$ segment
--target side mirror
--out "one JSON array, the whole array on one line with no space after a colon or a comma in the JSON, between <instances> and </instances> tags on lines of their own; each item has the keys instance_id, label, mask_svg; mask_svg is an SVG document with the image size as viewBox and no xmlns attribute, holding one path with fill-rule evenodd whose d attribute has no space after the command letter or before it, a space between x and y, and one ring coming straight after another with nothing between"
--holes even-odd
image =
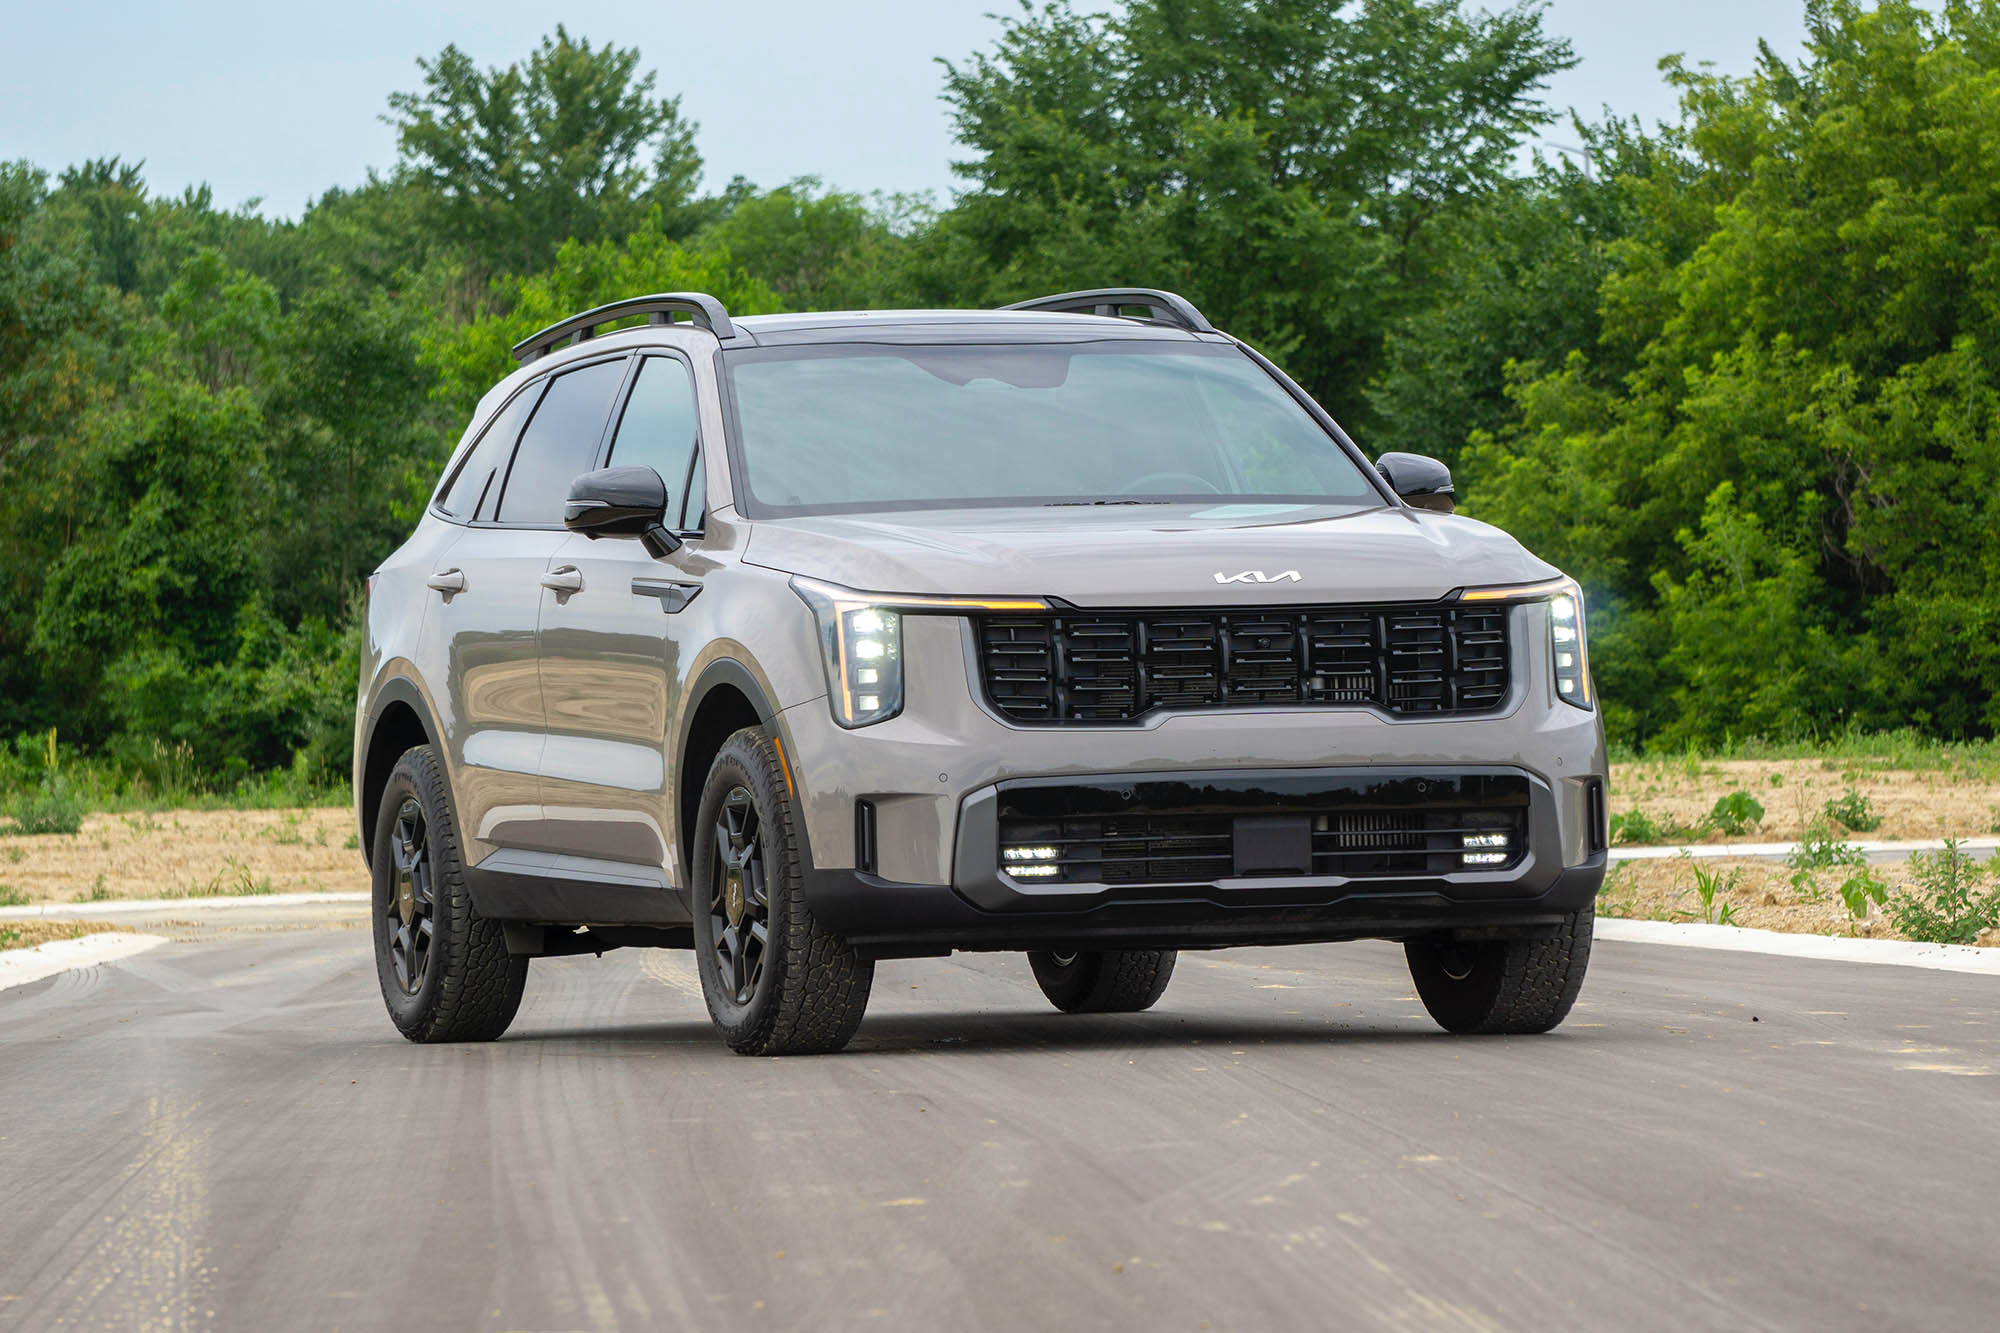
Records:
<instances>
[{"instance_id":1,"label":"side mirror","mask_svg":"<svg viewBox=\"0 0 2000 1333\"><path fill-rule=\"evenodd\" d=\"M640 465L602 469L586 473L574 479L564 510L564 527L593 539L609 536L638 536L656 558L679 548L683 543L664 526L668 496L666 484L654 469Z\"/></svg>"},{"instance_id":2,"label":"side mirror","mask_svg":"<svg viewBox=\"0 0 2000 1333\"><path fill-rule=\"evenodd\" d=\"M1400 452L1382 454L1376 464L1377 469L1400 498L1413 507L1449 514L1455 512L1455 494L1449 468L1432 457Z\"/></svg>"}]
</instances>

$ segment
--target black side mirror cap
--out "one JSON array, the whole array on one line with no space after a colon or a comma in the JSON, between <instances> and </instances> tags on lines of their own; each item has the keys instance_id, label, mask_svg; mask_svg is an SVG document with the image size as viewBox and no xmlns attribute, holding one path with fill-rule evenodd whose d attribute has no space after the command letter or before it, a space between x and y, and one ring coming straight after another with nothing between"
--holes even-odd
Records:
<instances>
[{"instance_id":1,"label":"black side mirror cap","mask_svg":"<svg viewBox=\"0 0 2000 1333\"><path fill-rule=\"evenodd\" d=\"M1380 456L1376 463L1377 469L1398 496L1411 506L1448 514L1456 512L1455 494L1449 469L1439 460L1427 456L1391 451Z\"/></svg>"},{"instance_id":2,"label":"black side mirror cap","mask_svg":"<svg viewBox=\"0 0 2000 1333\"><path fill-rule=\"evenodd\" d=\"M638 466L604 468L583 474L574 479L564 510L564 527L593 539L610 536L637 536L656 558L677 549L683 544L664 524L669 494L665 482L653 468Z\"/></svg>"}]
</instances>

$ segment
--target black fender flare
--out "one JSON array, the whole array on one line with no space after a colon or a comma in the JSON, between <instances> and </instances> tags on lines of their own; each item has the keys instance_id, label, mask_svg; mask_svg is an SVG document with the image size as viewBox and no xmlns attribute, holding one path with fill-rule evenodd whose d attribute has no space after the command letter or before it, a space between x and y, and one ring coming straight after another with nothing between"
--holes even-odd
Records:
<instances>
[{"instance_id":1,"label":"black fender flare","mask_svg":"<svg viewBox=\"0 0 2000 1333\"><path fill-rule=\"evenodd\" d=\"M771 726L779 711L771 702L763 687L747 667L732 658L718 658L702 670L688 690L674 746L674 773L676 781L685 770L685 762L694 719L698 716L707 696L721 685L733 686L748 700L762 725Z\"/></svg>"},{"instance_id":2,"label":"black fender flare","mask_svg":"<svg viewBox=\"0 0 2000 1333\"><path fill-rule=\"evenodd\" d=\"M441 730L427 698L410 677L391 676L379 684L371 698L365 722L361 729L355 764L355 812L359 829L359 841L364 863L370 860L374 830L368 827L366 815L368 760L374 749L377 734L382 718L392 704L404 704L414 713L427 743L441 751L440 740Z\"/></svg>"}]
</instances>

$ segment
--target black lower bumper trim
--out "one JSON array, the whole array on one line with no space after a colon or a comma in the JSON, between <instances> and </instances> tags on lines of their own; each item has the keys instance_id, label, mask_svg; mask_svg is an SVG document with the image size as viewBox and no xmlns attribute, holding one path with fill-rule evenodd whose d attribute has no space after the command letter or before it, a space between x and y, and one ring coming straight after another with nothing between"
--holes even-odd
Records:
<instances>
[{"instance_id":1,"label":"black lower bumper trim","mask_svg":"<svg viewBox=\"0 0 2000 1333\"><path fill-rule=\"evenodd\" d=\"M819 923L873 957L921 956L966 951L1090 948L1205 948L1319 942L1369 938L1404 939L1440 933L1531 934L1554 927L1595 900L1606 870L1603 856L1563 870L1541 892L1522 885L1513 896L1483 885L1481 897L1466 898L1463 886L1440 881L1349 882L1326 902L1282 904L1216 901L1215 895L1107 902L1087 909L1057 912L987 911L948 886L899 883L848 870L807 871L807 898Z\"/></svg>"}]
</instances>

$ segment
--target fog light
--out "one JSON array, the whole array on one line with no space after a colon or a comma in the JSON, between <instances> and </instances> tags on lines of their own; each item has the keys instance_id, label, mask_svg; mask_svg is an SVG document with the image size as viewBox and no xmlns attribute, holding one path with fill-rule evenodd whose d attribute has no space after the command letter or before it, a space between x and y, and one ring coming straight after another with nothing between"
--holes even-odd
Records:
<instances>
[{"instance_id":1,"label":"fog light","mask_svg":"<svg viewBox=\"0 0 2000 1333\"><path fill-rule=\"evenodd\" d=\"M1462 846L1466 848L1504 848L1510 845L1511 838L1507 832L1499 832L1469 833L1462 836Z\"/></svg>"},{"instance_id":2,"label":"fog light","mask_svg":"<svg viewBox=\"0 0 2000 1333\"><path fill-rule=\"evenodd\" d=\"M1462 854L1462 862L1467 866L1496 866L1508 862L1509 854L1505 852L1466 852Z\"/></svg>"},{"instance_id":3,"label":"fog light","mask_svg":"<svg viewBox=\"0 0 2000 1333\"><path fill-rule=\"evenodd\" d=\"M1051 864L1016 864L1007 866L1007 874L1017 878L1048 878L1058 875L1058 867Z\"/></svg>"},{"instance_id":4,"label":"fog light","mask_svg":"<svg viewBox=\"0 0 2000 1333\"><path fill-rule=\"evenodd\" d=\"M1011 846L1004 849L1003 856L1007 861L1052 861L1058 858L1059 852L1055 847L1033 846Z\"/></svg>"}]
</instances>

